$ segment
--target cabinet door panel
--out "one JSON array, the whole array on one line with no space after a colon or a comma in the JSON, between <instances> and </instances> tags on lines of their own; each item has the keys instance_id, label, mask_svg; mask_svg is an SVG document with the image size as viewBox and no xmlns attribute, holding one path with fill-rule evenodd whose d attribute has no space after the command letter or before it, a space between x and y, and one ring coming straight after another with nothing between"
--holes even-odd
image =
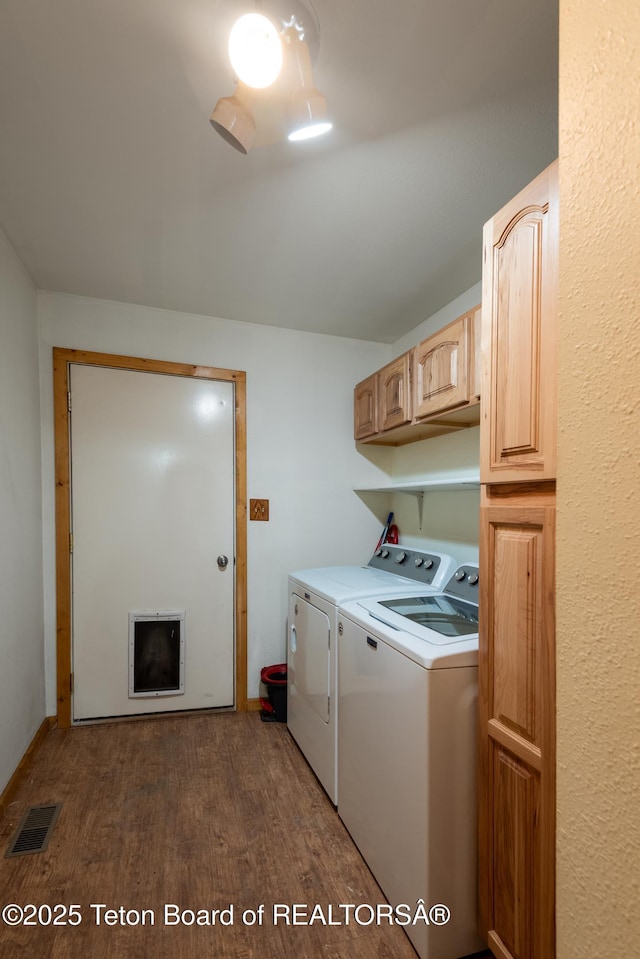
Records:
<instances>
[{"instance_id":1,"label":"cabinet door panel","mask_svg":"<svg viewBox=\"0 0 640 959\"><path fill-rule=\"evenodd\" d=\"M530 893L534 885L535 849L535 838L532 826L535 822L539 795L538 775L498 746L494 749L493 762L495 816L495 839L494 852L496 867L494 927L491 931L493 942L499 940L503 949L515 959L535 959L532 952L533 928L533 904Z\"/></svg>"},{"instance_id":2,"label":"cabinet door panel","mask_svg":"<svg viewBox=\"0 0 640 959\"><path fill-rule=\"evenodd\" d=\"M482 330L484 361L484 379L482 390L481 481L487 483L553 479L556 471L556 360L558 228L557 167L554 163L484 226L484 242Z\"/></svg>"},{"instance_id":3,"label":"cabinet door panel","mask_svg":"<svg viewBox=\"0 0 640 959\"><path fill-rule=\"evenodd\" d=\"M450 409L467 403L469 398L469 317L465 315L432 336L416 347L415 356L416 377L415 414L417 419Z\"/></svg>"},{"instance_id":4,"label":"cabinet door panel","mask_svg":"<svg viewBox=\"0 0 640 959\"><path fill-rule=\"evenodd\" d=\"M493 252L495 284L498 290L495 317L497 346L495 358L496 436L500 442L499 456L504 457L535 455L541 448L539 405L539 347L542 321L539 285L536 281L541 272L543 222L549 210L539 208L527 212L516 221L500 239Z\"/></svg>"},{"instance_id":5,"label":"cabinet door panel","mask_svg":"<svg viewBox=\"0 0 640 959\"><path fill-rule=\"evenodd\" d=\"M379 426L382 431L408 423L411 419L411 353L405 353L384 367L379 374L379 385L380 418Z\"/></svg>"},{"instance_id":6,"label":"cabinet door panel","mask_svg":"<svg viewBox=\"0 0 640 959\"><path fill-rule=\"evenodd\" d=\"M354 439L358 440L372 435L378 432L378 377L376 373L355 386L354 393Z\"/></svg>"},{"instance_id":7,"label":"cabinet door panel","mask_svg":"<svg viewBox=\"0 0 640 959\"><path fill-rule=\"evenodd\" d=\"M479 663L480 750L479 755L479 852L482 925L496 956L509 959L552 959L554 954L555 814L555 701L554 540L555 512L551 493L546 505L529 506L533 493L511 496L509 505L494 505L490 498L481 510L480 565L482 571L480 605Z\"/></svg>"},{"instance_id":8,"label":"cabinet door panel","mask_svg":"<svg viewBox=\"0 0 640 959\"><path fill-rule=\"evenodd\" d=\"M522 527L495 523L492 528L495 579L499 584L492 609L493 679L494 702L493 718L535 744L539 725L535 674L541 639L541 582L542 532L540 527L532 526Z\"/></svg>"}]
</instances>

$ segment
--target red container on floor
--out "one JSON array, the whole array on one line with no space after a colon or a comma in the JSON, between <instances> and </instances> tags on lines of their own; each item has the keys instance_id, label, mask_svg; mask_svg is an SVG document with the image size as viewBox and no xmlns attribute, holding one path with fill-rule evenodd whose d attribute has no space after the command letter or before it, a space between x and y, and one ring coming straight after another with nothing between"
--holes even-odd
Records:
<instances>
[{"instance_id":1,"label":"red container on floor","mask_svg":"<svg viewBox=\"0 0 640 959\"><path fill-rule=\"evenodd\" d=\"M263 667L261 671L261 681L265 685L269 699L267 703L261 699L262 706L261 715L264 721L271 721L286 722L287 718L287 663Z\"/></svg>"}]
</instances>

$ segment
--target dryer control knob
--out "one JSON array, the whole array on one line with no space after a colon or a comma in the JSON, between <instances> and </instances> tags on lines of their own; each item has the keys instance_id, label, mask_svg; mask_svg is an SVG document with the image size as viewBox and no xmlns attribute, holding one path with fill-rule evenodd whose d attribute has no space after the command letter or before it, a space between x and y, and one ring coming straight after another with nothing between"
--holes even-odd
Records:
<instances>
[{"instance_id":1,"label":"dryer control knob","mask_svg":"<svg viewBox=\"0 0 640 959\"><path fill-rule=\"evenodd\" d=\"M399 552L395 558L395 562L396 564L400 564L404 562L407 558L407 554L404 552Z\"/></svg>"},{"instance_id":2,"label":"dryer control knob","mask_svg":"<svg viewBox=\"0 0 640 959\"><path fill-rule=\"evenodd\" d=\"M464 569L460 569L456 571L455 576L455 580L459 582L463 581L466 577L466 573Z\"/></svg>"},{"instance_id":3,"label":"dryer control knob","mask_svg":"<svg viewBox=\"0 0 640 959\"><path fill-rule=\"evenodd\" d=\"M432 558L429 558L425 559L424 564L425 569L430 569L434 566L434 562Z\"/></svg>"},{"instance_id":4,"label":"dryer control knob","mask_svg":"<svg viewBox=\"0 0 640 959\"><path fill-rule=\"evenodd\" d=\"M382 551L382 558L385 559L389 556L389 550L385 549L383 550Z\"/></svg>"},{"instance_id":5,"label":"dryer control knob","mask_svg":"<svg viewBox=\"0 0 640 959\"><path fill-rule=\"evenodd\" d=\"M422 558L419 557L414 560L414 564L416 568L418 568L422 566L424 561Z\"/></svg>"},{"instance_id":6,"label":"dryer control knob","mask_svg":"<svg viewBox=\"0 0 640 959\"><path fill-rule=\"evenodd\" d=\"M375 552L376 557L380 557L383 553L382 547L381 549L377 550L376 554Z\"/></svg>"},{"instance_id":7,"label":"dryer control knob","mask_svg":"<svg viewBox=\"0 0 640 959\"><path fill-rule=\"evenodd\" d=\"M477 584L479 579L479 577L477 573L475 573L470 575L468 579L468 583L473 586Z\"/></svg>"}]
</instances>

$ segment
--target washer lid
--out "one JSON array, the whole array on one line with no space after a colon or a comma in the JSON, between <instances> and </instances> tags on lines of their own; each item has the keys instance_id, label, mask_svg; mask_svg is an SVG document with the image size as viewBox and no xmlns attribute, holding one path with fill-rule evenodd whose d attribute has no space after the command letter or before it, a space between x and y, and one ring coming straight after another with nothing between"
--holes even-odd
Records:
<instances>
[{"instance_id":1,"label":"washer lid","mask_svg":"<svg viewBox=\"0 0 640 959\"><path fill-rule=\"evenodd\" d=\"M443 636L447 642L478 633L478 607L456 597L442 594L418 596L405 596L388 600L380 600L379 605L408 621L405 625L406 630L413 632L413 623L425 630L435 631ZM424 637L433 642L433 637Z\"/></svg>"},{"instance_id":2,"label":"washer lid","mask_svg":"<svg viewBox=\"0 0 640 959\"><path fill-rule=\"evenodd\" d=\"M349 619L366 630L367 635L381 640L428 669L453 668L478 665L478 642L477 623L473 631L462 635L445 635L406 617L382 605L381 597L353 600L340 607L338 615ZM428 597L451 601L452 596L430 593L425 590L420 597L408 597L410 602ZM399 598L389 592L385 598L395 603ZM477 608L472 604L467 604L475 609L477 616Z\"/></svg>"},{"instance_id":3,"label":"washer lid","mask_svg":"<svg viewBox=\"0 0 640 959\"><path fill-rule=\"evenodd\" d=\"M414 592L420 587L415 581L393 573L369 567L326 567L292 572L289 577L291 583L298 585L335 605L339 605L350 600L360 597L373 596L395 592L399 595Z\"/></svg>"}]
</instances>

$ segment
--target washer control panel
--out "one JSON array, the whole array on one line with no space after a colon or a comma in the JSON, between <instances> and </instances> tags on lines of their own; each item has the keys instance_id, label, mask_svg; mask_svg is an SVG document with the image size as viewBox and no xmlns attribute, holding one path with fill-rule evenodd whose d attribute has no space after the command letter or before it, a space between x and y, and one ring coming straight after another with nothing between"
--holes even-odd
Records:
<instances>
[{"instance_id":1,"label":"washer control panel","mask_svg":"<svg viewBox=\"0 0 640 959\"><path fill-rule=\"evenodd\" d=\"M386 544L379 548L369 562L368 566L400 575L426 585L431 585L441 564L442 557L438 554L409 549L402 547Z\"/></svg>"},{"instance_id":2,"label":"washer control panel","mask_svg":"<svg viewBox=\"0 0 640 959\"><path fill-rule=\"evenodd\" d=\"M478 605L478 594L479 572L478 567L472 564L464 564L457 569L446 585L444 592Z\"/></svg>"}]
</instances>

